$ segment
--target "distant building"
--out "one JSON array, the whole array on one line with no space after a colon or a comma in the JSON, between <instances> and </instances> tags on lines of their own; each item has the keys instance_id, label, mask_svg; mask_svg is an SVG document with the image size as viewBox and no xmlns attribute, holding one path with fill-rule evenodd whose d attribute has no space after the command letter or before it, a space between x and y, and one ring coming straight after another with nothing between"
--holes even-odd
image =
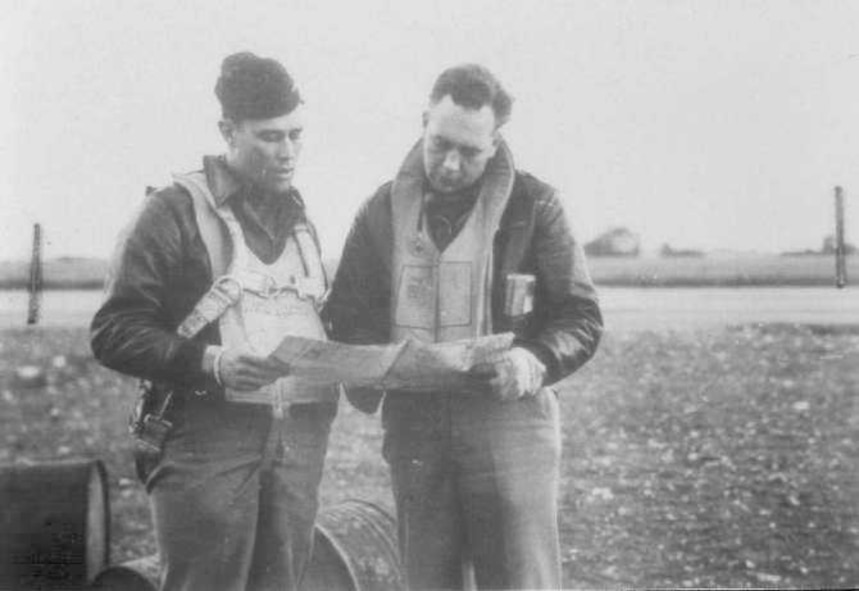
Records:
<instances>
[{"instance_id":1,"label":"distant building","mask_svg":"<svg viewBox=\"0 0 859 591\"><path fill-rule=\"evenodd\" d=\"M662 245L659 256L668 258L685 257L689 257L693 258L700 257L704 257L705 255L704 251L693 249L680 249L672 247L670 244L666 243Z\"/></svg>"},{"instance_id":2,"label":"distant building","mask_svg":"<svg viewBox=\"0 0 859 591\"><path fill-rule=\"evenodd\" d=\"M780 256L811 256L834 255L836 251L836 237L831 234L824 237L820 250L811 249L795 250L782 252ZM849 242L845 244L845 255L853 255L859 252L859 248Z\"/></svg>"},{"instance_id":3,"label":"distant building","mask_svg":"<svg viewBox=\"0 0 859 591\"><path fill-rule=\"evenodd\" d=\"M584 245L584 249L587 255L594 256L637 257L640 253L641 248L640 237L626 228L622 227L615 227L605 232L593 240Z\"/></svg>"},{"instance_id":4,"label":"distant building","mask_svg":"<svg viewBox=\"0 0 859 591\"><path fill-rule=\"evenodd\" d=\"M836 237L833 235L828 235L824 238L821 253L824 254L834 254L836 251ZM857 252L857 248L854 244L846 243L844 245L845 254L852 254Z\"/></svg>"}]
</instances>

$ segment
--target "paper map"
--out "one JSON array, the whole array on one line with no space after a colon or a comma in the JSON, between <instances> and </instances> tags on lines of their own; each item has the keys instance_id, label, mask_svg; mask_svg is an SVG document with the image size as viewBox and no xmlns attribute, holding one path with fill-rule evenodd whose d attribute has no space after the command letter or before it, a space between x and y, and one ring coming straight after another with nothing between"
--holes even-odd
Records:
<instances>
[{"instance_id":1,"label":"paper map","mask_svg":"<svg viewBox=\"0 0 859 591\"><path fill-rule=\"evenodd\" d=\"M510 348L513 340L512 332L483 337L432 344L409 341L385 345L353 345L294 336L286 336L270 356L290 366L290 374L302 382L321 384L343 383L348 386L376 387L382 389L422 391L470 384L469 370L476 365L490 360Z\"/></svg>"}]
</instances>

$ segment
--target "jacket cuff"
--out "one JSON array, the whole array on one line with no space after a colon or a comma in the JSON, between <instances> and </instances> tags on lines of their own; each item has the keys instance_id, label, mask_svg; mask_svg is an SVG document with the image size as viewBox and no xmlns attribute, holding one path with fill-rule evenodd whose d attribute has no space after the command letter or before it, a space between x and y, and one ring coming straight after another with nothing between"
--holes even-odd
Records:
<instances>
[{"instance_id":1,"label":"jacket cuff","mask_svg":"<svg viewBox=\"0 0 859 591\"><path fill-rule=\"evenodd\" d=\"M178 347L173 362L173 380L177 383L192 388L214 391L217 385L212 374L204 369L203 360L207 344L186 338Z\"/></svg>"}]
</instances>

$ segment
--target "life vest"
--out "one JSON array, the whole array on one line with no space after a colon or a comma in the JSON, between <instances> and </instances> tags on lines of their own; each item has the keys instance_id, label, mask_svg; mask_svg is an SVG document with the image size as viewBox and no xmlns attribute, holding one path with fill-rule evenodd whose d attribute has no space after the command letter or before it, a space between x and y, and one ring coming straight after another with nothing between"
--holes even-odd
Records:
<instances>
[{"instance_id":1,"label":"life vest","mask_svg":"<svg viewBox=\"0 0 859 591\"><path fill-rule=\"evenodd\" d=\"M430 343L477 337L492 333L491 299L493 275L493 250L494 238L512 189L515 173L510 153L502 140L495 155L489 162L482 178L478 198L465 224L451 243L440 253L430 234L424 215L427 197L424 193L424 170L420 142L408 155L393 184L391 197L394 240L391 289L391 336L394 341L413 339Z\"/></svg>"},{"instance_id":2,"label":"life vest","mask_svg":"<svg viewBox=\"0 0 859 591\"><path fill-rule=\"evenodd\" d=\"M327 282L318 247L307 224L297 224L288 238L282 253L272 264L265 264L247 247L241 227L229 205L218 206L208 186L204 172L189 173L174 176L174 181L188 191L192 198L196 221L209 256L214 280L213 286L182 325L193 332L200 324L218 321L223 346L229 348L247 348L262 356L268 356L286 335L291 335L323 340L327 338L319 313L327 291ZM226 399L236 402L272 404L276 411L290 403L336 401L337 391L334 387L304 384L295 377L286 376L258 390L247 392L225 389Z\"/></svg>"}]
</instances>

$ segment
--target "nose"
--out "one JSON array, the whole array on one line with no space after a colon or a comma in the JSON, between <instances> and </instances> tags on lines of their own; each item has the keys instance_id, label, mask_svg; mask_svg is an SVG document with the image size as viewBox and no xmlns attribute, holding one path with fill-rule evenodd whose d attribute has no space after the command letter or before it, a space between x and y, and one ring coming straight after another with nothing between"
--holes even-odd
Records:
<instances>
[{"instance_id":1,"label":"nose","mask_svg":"<svg viewBox=\"0 0 859 591\"><path fill-rule=\"evenodd\" d=\"M461 163L461 158L457 150L453 149L448 151L445 155L443 164L445 169L452 171L459 171Z\"/></svg>"},{"instance_id":2,"label":"nose","mask_svg":"<svg viewBox=\"0 0 859 591\"><path fill-rule=\"evenodd\" d=\"M291 139L287 138L280 143L278 153L279 158L287 161L291 160L295 158L297 149L295 143Z\"/></svg>"}]
</instances>

